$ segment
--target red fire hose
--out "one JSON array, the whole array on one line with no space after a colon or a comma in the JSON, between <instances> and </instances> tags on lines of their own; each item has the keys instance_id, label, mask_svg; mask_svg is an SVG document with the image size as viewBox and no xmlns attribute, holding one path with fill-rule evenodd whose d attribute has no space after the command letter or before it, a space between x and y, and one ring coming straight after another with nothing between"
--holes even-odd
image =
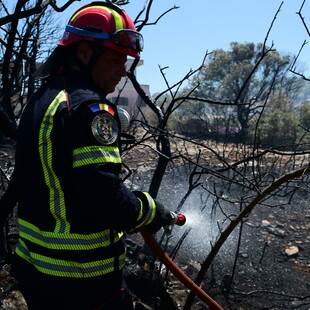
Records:
<instances>
[{"instance_id":1,"label":"red fire hose","mask_svg":"<svg viewBox=\"0 0 310 310\"><path fill-rule=\"evenodd\" d=\"M225 310L215 301L185 274L171 259L161 248L157 242L149 232L145 228L140 228L140 232L145 240L146 242L160 260L188 289L210 307L211 310ZM184 215L178 214L179 215L174 214L175 219L174 224L181 226L185 224L186 219Z\"/></svg>"}]
</instances>

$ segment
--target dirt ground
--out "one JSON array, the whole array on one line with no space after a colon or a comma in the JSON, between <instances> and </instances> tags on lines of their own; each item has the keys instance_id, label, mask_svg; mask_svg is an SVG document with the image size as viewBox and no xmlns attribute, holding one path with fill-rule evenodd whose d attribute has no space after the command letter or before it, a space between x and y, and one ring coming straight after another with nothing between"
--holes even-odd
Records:
<instances>
[{"instance_id":1,"label":"dirt ground","mask_svg":"<svg viewBox=\"0 0 310 310\"><path fill-rule=\"evenodd\" d=\"M310 310L310 218L309 195L302 197L296 197L290 206L273 208L261 207L254 210L243 225L243 230L237 264L232 278L232 268L236 248L223 248L210 269L203 284L202 288L225 309L236 310L294 310ZM9 274L10 264L2 264L0 274L0 310L27 310L27 307L20 293L15 286L15 281ZM170 306L162 309L182 309L189 291L174 277L170 275L167 282L160 281L158 292L157 301L167 294L166 299L170 296L173 301ZM195 249L190 255L179 252L176 257L176 263L194 280L200 267L201 259ZM146 161L140 167L141 174L135 173L135 177L146 184L153 171L148 168L154 166L153 157L147 157ZM0 162L2 169L10 169L13 158L10 148L0 147ZM192 310L198 310L210 309L196 298ZM126 165L138 164L135 159L136 155L128 154ZM173 195L174 192L178 193L173 182L167 181L173 187L167 189L167 195ZM132 246L143 244L143 240L137 235ZM135 262L128 260L135 270L143 268ZM237 232L233 237L233 245L238 238ZM147 274L154 280L154 275L147 270ZM149 302L149 305L154 305L154 300ZM164 268L161 275L166 275ZM158 276L157 267L154 274ZM166 290L163 294L162 286ZM148 309L141 306L139 309ZM157 261L156 266L160 266Z\"/></svg>"},{"instance_id":2,"label":"dirt ground","mask_svg":"<svg viewBox=\"0 0 310 310\"><path fill-rule=\"evenodd\" d=\"M209 294L225 309L238 310L284 310L289 309L310 310L310 216L309 193L305 192L295 196L289 205L284 206L277 202L273 203L275 207L257 206L248 217L242 227L242 234L237 261L234 272L232 270L237 249L238 229L231 235L232 243L228 239L229 246L224 246L218 255L208 273L202 287ZM155 159L147 155L147 161L141 165L142 149L138 155L133 152L126 157L126 164L131 167L137 167L137 171L142 171L143 176L137 175L134 184L141 184L141 189L146 189L142 182L148 184L147 178L152 175L153 170L148 168L154 166ZM181 249L176 258L178 265L194 279L204 258L199 257L201 250L198 246L191 251L190 255ZM159 194L163 201L168 202L176 197L180 199L187 188L178 186L177 180L181 179L178 174L168 170L171 176L163 180L163 189ZM189 291L172 276L167 288L181 309L187 297ZM186 147L188 155L193 154L193 161L197 150L188 149L186 144L177 144L172 146L174 154ZM209 309L196 297L192 310L198 310ZM209 160L215 157L208 150L201 157ZM213 231L218 231L214 222ZM237 157L237 152L232 152L233 156ZM214 164L219 164L215 159Z\"/></svg>"},{"instance_id":3,"label":"dirt ground","mask_svg":"<svg viewBox=\"0 0 310 310\"><path fill-rule=\"evenodd\" d=\"M232 271L237 246L238 230L232 234L231 241L219 253L208 273L202 286L205 291L225 309L238 310L282 310L289 309L310 310L310 208L306 198L296 197L291 206L270 208L261 206L253 211L243 225L243 229L238 258L234 273ZM201 249L196 247L189 253L181 249L175 260L180 267L194 280L203 259L199 253ZM185 290L183 285L172 276L168 285L168 289L181 310L189 291ZM192 310L198 310L209 309L196 297ZM191 246L184 244L185 248ZM168 195L173 195L171 190ZM212 229L217 229L216 224Z\"/></svg>"}]
</instances>

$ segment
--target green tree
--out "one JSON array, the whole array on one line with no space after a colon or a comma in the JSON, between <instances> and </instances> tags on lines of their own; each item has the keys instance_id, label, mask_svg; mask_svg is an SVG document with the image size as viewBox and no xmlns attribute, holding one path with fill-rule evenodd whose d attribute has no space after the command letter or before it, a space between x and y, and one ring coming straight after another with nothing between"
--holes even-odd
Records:
<instances>
[{"instance_id":1,"label":"green tree","mask_svg":"<svg viewBox=\"0 0 310 310\"><path fill-rule=\"evenodd\" d=\"M256 116L249 123L249 132L253 138L255 134L260 147L269 148L281 148L292 149L297 142L299 118L294 103L289 100L288 96L279 90L276 94L270 97L266 105L264 112L260 117Z\"/></svg>"},{"instance_id":2,"label":"green tree","mask_svg":"<svg viewBox=\"0 0 310 310\"><path fill-rule=\"evenodd\" d=\"M262 147L269 148L274 148L286 146L286 148L291 148L295 142L297 137L297 133L298 119L296 114L292 112L287 112L277 109L276 109L266 114L263 118L260 125L259 135Z\"/></svg>"},{"instance_id":3,"label":"green tree","mask_svg":"<svg viewBox=\"0 0 310 310\"><path fill-rule=\"evenodd\" d=\"M303 150L307 150L309 148L310 140L310 103L309 101L305 101L301 103L301 104L298 108L299 124L298 129L298 133L301 138L300 139L300 144L299 148Z\"/></svg>"},{"instance_id":4,"label":"green tree","mask_svg":"<svg viewBox=\"0 0 310 310\"><path fill-rule=\"evenodd\" d=\"M305 130L310 131L310 102L304 101L299 108L300 125L305 129Z\"/></svg>"},{"instance_id":5,"label":"green tree","mask_svg":"<svg viewBox=\"0 0 310 310\"><path fill-rule=\"evenodd\" d=\"M262 44L232 42L228 51L221 49L215 50L207 59L204 67L193 79L190 83L190 87L196 87L195 95L207 99L223 103L232 103L235 105L229 107L217 104L209 105L215 115L222 115L226 119L235 119L240 127L239 136L243 142L246 139L250 120L261 111L264 103L267 99L270 93L274 93L279 89L285 90L290 97L295 96L297 91L300 86L299 78L289 73L288 69L291 62L290 56L281 56L278 51L270 49L266 50L266 47Z\"/></svg>"}]
</instances>

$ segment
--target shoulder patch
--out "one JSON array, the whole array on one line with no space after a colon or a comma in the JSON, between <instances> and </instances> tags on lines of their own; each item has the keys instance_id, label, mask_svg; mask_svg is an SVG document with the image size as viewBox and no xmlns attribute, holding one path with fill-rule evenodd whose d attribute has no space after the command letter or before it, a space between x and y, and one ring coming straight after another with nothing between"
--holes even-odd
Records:
<instances>
[{"instance_id":1,"label":"shoulder patch","mask_svg":"<svg viewBox=\"0 0 310 310\"><path fill-rule=\"evenodd\" d=\"M105 111L109 113L114 116L115 114L115 113L114 109L109 106L109 105L102 103L95 103L90 105L89 104L89 108L90 108L92 112L103 111Z\"/></svg>"},{"instance_id":2,"label":"shoulder patch","mask_svg":"<svg viewBox=\"0 0 310 310\"><path fill-rule=\"evenodd\" d=\"M110 114L106 113L101 113L96 115L93 119L91 126L92 131L93 135L98 142L104 145L109 145L113 144L116 140L118 136L118 132L119 132L117 123L115 119Z\"/></svg>"}]
</instances>

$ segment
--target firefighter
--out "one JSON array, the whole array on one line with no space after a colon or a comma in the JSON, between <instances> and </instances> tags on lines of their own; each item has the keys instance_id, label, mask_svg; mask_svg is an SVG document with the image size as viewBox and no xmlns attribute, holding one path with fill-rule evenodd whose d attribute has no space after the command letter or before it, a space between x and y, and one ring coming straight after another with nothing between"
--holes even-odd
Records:
<instances>
[{"instance_id":1,"label":"firefighter","mask_svg":"<svg viewBox=\"0 0 310 310\"><path fill-rule=\"evenodd\" d=\"M16 278L30 310L52 310L132 309L132 301L124 283L123 274L126 252L124 232L144 226L153 234L172 220L169 210L156 201L147 192L132 192L126 188L119 176L122 162L120 154L120 122L116 106L106 99L107 94L113 92L120 79L126 75L125 64L128 56L138 59L143 47L143 36L137 32L131 19L123 9L108 2L94 2L82 7L73 14L58 45L39 71L39 76L45 80L41 87L30 100L23 111L19 125L16 152L16 174L18 190L18 220L20 237L12 267L12 273Z\"/></svg>"}]
</instances>

